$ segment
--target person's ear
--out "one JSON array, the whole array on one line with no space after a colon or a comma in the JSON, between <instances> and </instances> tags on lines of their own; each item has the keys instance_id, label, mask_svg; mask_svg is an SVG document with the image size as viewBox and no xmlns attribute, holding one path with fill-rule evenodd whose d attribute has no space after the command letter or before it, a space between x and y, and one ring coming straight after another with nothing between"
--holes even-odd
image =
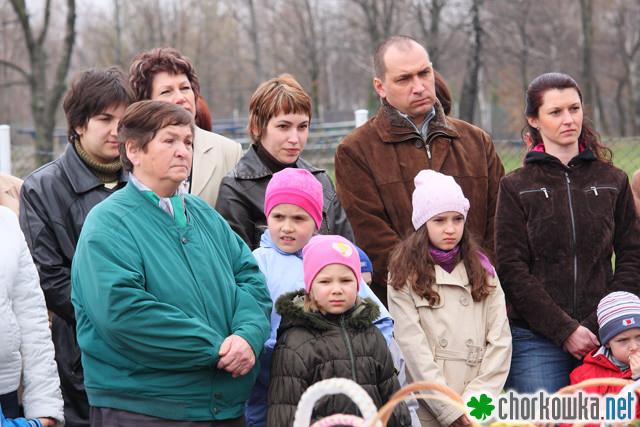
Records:
<instances>
[{"instance_id":1,"label":"person's ear","mask_svg":"<svg viewBox=\"0 0 640 427\"><path fill-rule=\"evenodd\" d=\"M377 77L373 77L373 85L374 89L378 95L382 98L386 98L386 92L384 86L384 85L381 79Z\"/></svg>"},{"instance_id":2,"label":"person's ear","mask_svg":"<svg viewBox=\"0 0 640 427\"><path fill-rule=\"evenodd\" d=\"M140 165L140 153L142 150L131 140L127 140L125 143L125 149L127 157L134 167Z\"/></svg>"},{"instance_id":3,"label":"person's ear","mask_svg":"<svg viewBox=\"0 0 640 427\"><path fill-rule=\"evenodd\" d=\"M527 120L530 126L536 129L538 129L539 121L537 117L528 117Z\"/></svg>"}]
</instances>

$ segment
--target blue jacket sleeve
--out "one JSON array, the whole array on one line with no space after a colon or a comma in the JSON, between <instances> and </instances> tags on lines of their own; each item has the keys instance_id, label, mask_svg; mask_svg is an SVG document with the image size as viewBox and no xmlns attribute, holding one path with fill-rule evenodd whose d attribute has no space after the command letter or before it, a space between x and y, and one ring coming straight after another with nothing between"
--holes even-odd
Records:
<instances>
[{"instance_id":1,"label":"blue jacket sleeve","mask_svg":"<svg viewBox=\"0 0 640 427\"><path fill-rule=\"evenodd\" d=\"M35 419L19 418L9 419L5 418L0 407L0 426L3 427L43 427L39 419Z\"/></svg>"},{"instance_id":2,"label":"blue jacket sleeve","mask_svg":"<svg viewBox=\"0 0 640 427\"><path fill-rule=\"evenodd\" d=\"M375 294L365 282L361 281L358 295L362 298L369 298L376 303L380 310L380 315L373 323L380 331L389 345L393 338L393 319L388 311Z\"/></svg>"}]
</instances>

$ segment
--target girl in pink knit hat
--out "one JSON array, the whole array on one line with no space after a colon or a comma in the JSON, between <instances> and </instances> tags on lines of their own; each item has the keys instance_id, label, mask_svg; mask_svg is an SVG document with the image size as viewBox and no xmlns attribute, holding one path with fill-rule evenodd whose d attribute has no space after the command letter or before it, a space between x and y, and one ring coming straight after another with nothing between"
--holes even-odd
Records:
<instances>
[{"instance_id":1,"label":"girl in pink knit hat","mask_svg":"<svg viewBox=\"0 0 640 427\"><path fill-rule=\"evenodd\" d=\"M271 366L271 374L267 398L269 404L267 425L276 427L292 425L297 405L304 391L313 384L322 380L337 377L349 378L360 384L368 393L378 407L382 406L399 387L392 358L382 333L372 324L379 315L379 307L372 299L358 297L358 290L362 284L360 258L356 247L342 236L320 235L312 238L303 250L304 289L284 294L276 301L275 310L282 315L277 342ZM334 395L321 401L315 408L312 419L316 420L335 414L358 414L357 409L347 396ZM397 406L388 426L411 426L411 419L405 403Z\"/></svg>"},{"instance_id":2,"label":"girl in pink knit hat","mask_svg":"<svg viewBox=\"0 0 640 427\"><path fill-rule=\"evenodd\" d=\"M267 229L262 235L259 248L255 249L253 253L266 279L271 298L275 302L281 295L305 288L302 254L302 248L309 243L313 235L319 232L323 218L323 187L319 180L310 172L301 168L286 168L274 174L267 186L264 201L264 214L267 219ZM274 308L271 315L271 333L260 356L260 373L246 407L245 416L248 427L265 427L267 420L267 394L272 356L276 342L276 335L280 322L280 314ZM374 321L374 325L379 328L389 342L392 338L393 322L388 312L368 286L362 282L358 292L361 297L373 299L379 309L380 314Z\"/></svg>"},{"instance_id":3,"label":"girl in pink knit hat","mask_svg":"<svg viewBox=\"0 0 640 427\"><path fill-rule=\"evenodd\" d=\"M483 393L496 396L500 393L507 378L511 355L511 336L507 319L504 295L494 269L487 257L483 254L465 226L466 218L471 205L453 178L431 170L422 170L415 178L412 219L415 231L395 248L389 258L388 305L395 322L394 335L405 357L408 382L427 381L446 385L462 396L464 401ZM460 409L437 400L420 400L418 415L422 426L471 426L470 418Z\"/></svg>"}]
</instances>

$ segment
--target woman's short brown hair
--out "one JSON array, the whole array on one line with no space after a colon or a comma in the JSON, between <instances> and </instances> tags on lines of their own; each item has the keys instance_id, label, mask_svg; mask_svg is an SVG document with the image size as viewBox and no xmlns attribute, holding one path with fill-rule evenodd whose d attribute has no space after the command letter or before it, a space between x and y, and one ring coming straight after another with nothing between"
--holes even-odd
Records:
<instances>
[{"instance_id":1,"label":"woman's short brown hair","mask_svg":"<svg viewBox=\"0 0 640 427\"><path fill-rule=\"evenodd\" d=\"M294 77L288 74L284 74L262 83L251 96L249 107L248 132L254 143L259 143L270 119L280 114L303 114L308 116L310 121L312 113L311 99Z\"/></svg>"},{"instance_id":2,"label":"woman's short brown hair","mask_svg":"<svg viewBox=\"0 0 640 427\"><path fill-rule=\"evenodd\" d=\"M127 106L132 102L134 97L123 71L116 67L111 67L104 69L89 69L76 76L65 96L63 102L63 108L67 121L67 137L69 142L73 143L79 138L75 128L84 127L92 117L99 115L109 108L122 105Z\"/></svg>"},{"instance_id":3,"label":"woman's short brown hair","mask_svg":"<svg viewBox=\"0 0 640 427\"><path fill-rule=\"evenodd\" d=\"M132 89L135 95L135 100L138 101L151 99L152 88L155 75L161 72L166 72L173 75L185 74L190 83L196 100L200 97L200 87L197 75L189 58L185 57L176 49L169 47L163 48L155 48L138 54L134 59L129 70L129 81Z\"/></svg>"},{"instance_id":4,"label":"woman's short brown hair","mask_svg":"<svg viewBox=\"0 0 640 427\"><path fill-rule=\"evenodd\" d=\"M159 130L169 126L190 126L193 134L194 130L194 122L191 113L179 105L160 101L145 100L133 104L128 107L118 126L118 133L119 149L121 161L125 170L129 171L133 171L133 165L126 155L126 141L132 141L135 147L139 148L146 152L146 146L155 136Z\"/></svg>"}]
</instances>

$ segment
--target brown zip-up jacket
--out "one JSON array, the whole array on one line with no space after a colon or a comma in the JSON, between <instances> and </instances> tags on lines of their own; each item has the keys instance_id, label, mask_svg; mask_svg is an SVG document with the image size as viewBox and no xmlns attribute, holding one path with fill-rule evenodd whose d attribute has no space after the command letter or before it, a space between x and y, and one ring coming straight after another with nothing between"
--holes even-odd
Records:
<instances>
[{"instance_id":1,"label":"brown zip-up jacket","mask_svg":"<svg viewBox=\"0 0 640 427\"><path fill-rule=\"evenodd\" d=\"M467 219L467 226L477 237L488 254L493 254L493 225L499 182L504 173L504 168L496 153L490 136L481 129L463 121L445 116L439 102L435 105L436 113L430 123L427 138L423 139L413 124L385 102L374 117L348 135L338 147L335 157L336 189L354 231L357 243L371 258L373 265L373 290L386 305L387 266L389 254L398 243L414 231L412 223L412 193L414 189L414 178L420 170L430 169L452 176L461 187L471 206Z\"/></svg>"},{"instance_id":2,"label":"brown zip-up jacket","mask_svg":"<svg viewBox=\"0 0 640 427\"><path fill-rule=\"evenodd\" d=\"M640 228L627 175L616 167L598 160L589 149L585 149L565 166L557 158L542 152L527 153L524 166L505 177L501 182L496 219L496 242L497 270L505 292L511 319L546 337L560 346L580 324L597 334L596 307L601 298L613 291L626 291L637 294L640 289ZM615 272L613 271L611 258L615 251Z\"/></svg>"}]
</instances>

